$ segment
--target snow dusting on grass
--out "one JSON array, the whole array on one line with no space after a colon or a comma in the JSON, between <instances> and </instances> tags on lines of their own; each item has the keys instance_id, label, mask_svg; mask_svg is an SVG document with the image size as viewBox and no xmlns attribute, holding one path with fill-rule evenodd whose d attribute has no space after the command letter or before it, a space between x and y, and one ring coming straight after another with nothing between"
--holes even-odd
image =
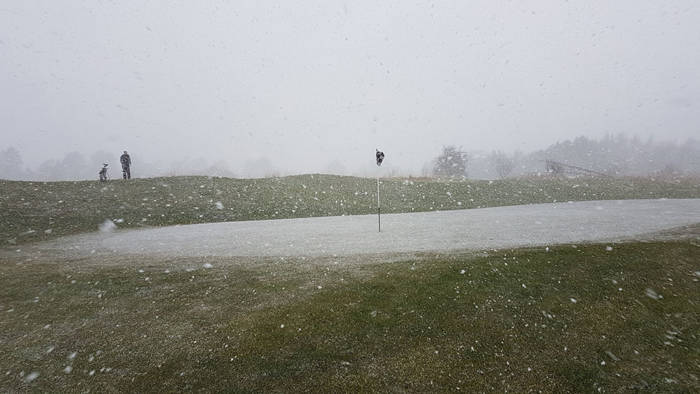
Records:
<instances>
[{"instance_id":1,"label":"snow dusting on grass","mask_svg":"<svg viewBox=\"0 0 700 394\"><path fill-rule=\"evenodd\" d=\"M362 215L376 212L375 179L321 175L304 175L278 178L256 179L236 179L208 177L185 177L134 179L127 183L115 182L105 186L92 181L70 182L46 182L38 186L32 182L0 181L0 200L11 214L0 223L0 243L18 244L83 232L90 232L107 217L123 228L214 222L324 216ZM642 198L700 198L700 191L695 180L682 178L673 183L647 179L584 179L572 179L543 178L511 179L495 181L446 181L427 179L382 179L383 209L388 213L436 211L566 201ZM56 215L56 206L60 206L60 214Z\"/></svg>"},{"instance_id":2,"label":"snow dusting on grass","mask_svg":"<svg viewBox=\"0 0 700 394\"><path fill-rule=\"evenodd\" d=\"M111 220L107 219L99 225L99 231L103 233L109 233L114 231L117 227L115 223Z\"/></svg>"},{"instance_id":3,"label":"snow dusting on grass","mask_svg":"<svg viewBox=\"0 0 700 394\"><path fill-rule=\"evenodd\" d=\"M650 389L693 392L698 384L693 378L694 333L698 331L697 248L690 242L615 243L615 253L608 253L604 244L513 250L492 250L478 254L425 254L390 260L372 256L305 258L192 258L101 256L72 261L14 252L0 268L5 294L0 304L4 340L0 342L0 386L7 391L96 391L104 386L118 392L146 392L156 387L176 391L338 391L393 391L400 382L402 391L421 392L472 392L515 391L576 392Z\"/></svg>"}]
</instances>

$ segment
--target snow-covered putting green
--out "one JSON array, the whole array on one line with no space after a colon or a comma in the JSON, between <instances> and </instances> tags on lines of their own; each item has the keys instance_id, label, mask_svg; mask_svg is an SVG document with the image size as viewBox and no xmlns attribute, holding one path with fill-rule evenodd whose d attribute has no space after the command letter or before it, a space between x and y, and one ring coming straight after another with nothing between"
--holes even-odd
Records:
<instances>
[{"instance_id":1,"label":"snow-covered putting green","mask_svg":"<svg viewBox=\"0 0 700 394\"><path fill-rule=\"evenodd\" d=\"M76 256L94 254L131 254L184 257L203 256L341 256L369 254L490 249L628 239L651 233L700 222L700 199L657 199L653 200L625 200L555 203L462 210L382 215L382 232L378 232L376 215L345 216L200 224L135 230L106 231L61 238L32 246L33 250L60 251Z\"/></svg>"}]
</instances>

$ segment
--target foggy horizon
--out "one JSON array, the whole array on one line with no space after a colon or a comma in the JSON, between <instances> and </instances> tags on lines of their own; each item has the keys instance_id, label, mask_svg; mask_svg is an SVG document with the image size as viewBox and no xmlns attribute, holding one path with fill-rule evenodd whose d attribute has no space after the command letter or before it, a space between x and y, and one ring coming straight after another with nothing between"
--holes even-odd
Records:
<instances>
[{"instance_id":1,"label":"foggy horizon","mask_svg":"<svg viewBox=\"0 0 700 394\"><path fill-rule=\"evenodd\" d=\"M637 176L660 175L664 177L683 175L700 176L700 140L690 138L684 143L652 139L642 140L639 136L609 135L597 140L581 136L571 140L558 141L545 148L528 152L524 151L506 152L498 150L486 151L468 151L459 146L445 146L429 160L424 162L420 170L401 168L391 163L378 169L370 159L350 167L337 160L318 164L315 169L296 172L282 167L266 156L248 160L240 168L233 168L226 161L196 157L183 156L170 161L158 160L139 156L136 164L132 163L132 174L138 178L197 175L237 178L258 178L316 173L368 177L380 176L384 177L441 176L436 167L438 156L446 155L445 149L461 150L465 156L465 172L461 175L473 179L495 179L513 176L529 176L546 174L548 161L577 166L585 170L615 176ZM33 167L23 163L22 153L13 147L0 150L0 179L39 181L78 180L93 180L96 169L107 163L110 178L120 178L119 153L96 151L89 154L75 151L67 153L63 156L52 157Z\"/></svg>"},{"instance_id":2,"label":"foggy horizon","mask_svg":"<svg viewBox=\"0 0 700 394\"><path fill-rule=\"evenodd\" d=\"M610 134L681 143L700 136L700 5L693 1L647 2L614 2L512 4L507 2L432 3L424 2L307 2L302 6L283 2L161 3L122 2L110 3L58 2L12 2L0 6L0 123L4 131L0 150L14 146L21 154L25 167L34 168L49 159L61 160L68 152L79 152L87 158L99 150L117 157L124 149L131 153L137 175L141 164L171 163L204 158L210 163L223 162L239 177L263 159L282 174L325 172L333 166L354 174L371 167L375 147L387 152L387 166L417 175L447 145L461 146L465 151L533 152L581 136L596 140Z\"/></svg>"}]
</instances>

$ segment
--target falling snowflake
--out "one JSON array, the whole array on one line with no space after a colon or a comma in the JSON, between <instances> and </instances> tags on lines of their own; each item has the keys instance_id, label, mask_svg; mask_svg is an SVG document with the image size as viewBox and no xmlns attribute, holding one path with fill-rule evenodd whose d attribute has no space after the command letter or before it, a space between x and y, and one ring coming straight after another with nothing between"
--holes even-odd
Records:
<instances>
[{"instance_id":1,"label":"falling snowflake","mask_svg":"<svg viewBox=\"0 0 700 394\"><path fill-rule=\"evenodd\" d=\"M29 383L33 381L37 378L38 378L40 374L37 372L32 372L26 376L24 380L25 380L25 382Z\"/></svg>"},{"instance_id":2,"label":"falling snowflake","mask_svg":"<svg viewBox=\"0 0 700 394\"><path fill-rule=\"evenodd\" d=\"M655 300L659 300L660 299L664 297L662 296L657 293L653 289L649 288L647 288L645 292L646 296Z\"/></svg>"}]
</instances>

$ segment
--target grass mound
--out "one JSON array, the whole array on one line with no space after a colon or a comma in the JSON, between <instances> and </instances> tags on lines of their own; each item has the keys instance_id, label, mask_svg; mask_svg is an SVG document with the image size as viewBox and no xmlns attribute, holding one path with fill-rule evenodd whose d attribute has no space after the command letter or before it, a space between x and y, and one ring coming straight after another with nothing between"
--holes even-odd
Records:
<instances>
[{"instance_id":1,"label":"grass mound","mask_svg":"<svg viewBox=\"0 0 700 394\"><path fill-rule=\"evenodd\" d=\"M0 181L0 246L7 246L72 234L94 231L108 219L121 228L230 221L368 214L376 213L376 181L372 179L326 175L303 175L278 178L254 179L239 179L196 177L182 177L118 180L103 183L87 181L77 182L30 182ZM382 211L388 213L431 211L566 201L653 198L700 198L700 182L694 179L682 179L669 182L647 179L584 178L578 179L534 178L496 181L451 181L407 179L382 179Z\"/></svg>"}]
</instances>

